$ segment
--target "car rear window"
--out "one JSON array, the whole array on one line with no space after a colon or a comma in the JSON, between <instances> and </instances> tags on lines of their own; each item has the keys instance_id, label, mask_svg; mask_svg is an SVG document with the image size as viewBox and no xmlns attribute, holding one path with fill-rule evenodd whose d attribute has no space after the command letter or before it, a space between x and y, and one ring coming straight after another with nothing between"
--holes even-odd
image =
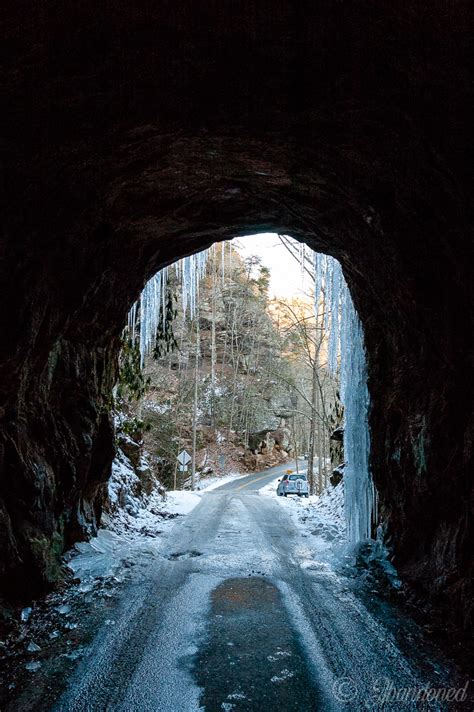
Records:
<instances>
[{"instance_id":1,"label":"car rear window","mask_svg":"<svg viewBox=\"0 0 474 712\"><path fill-rule=\"evenodd\" d=\"M302 475L292 475L288 478L291 480L301 479L305 480L306 478L306 476Z\"/></svg>"}]
</instances>

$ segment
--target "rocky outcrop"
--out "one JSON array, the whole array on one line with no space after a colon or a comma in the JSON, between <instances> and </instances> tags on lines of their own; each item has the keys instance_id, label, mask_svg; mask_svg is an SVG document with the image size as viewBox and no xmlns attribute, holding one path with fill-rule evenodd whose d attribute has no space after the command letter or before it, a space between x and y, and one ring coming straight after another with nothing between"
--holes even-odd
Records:
<instances>
[{"instance_id":1,"label":"rocky outcrop","mask_svg":"<svg viewBox=\"0 0 474 712\"><path fill-rule=\"evenodd\" d=\"M329 479L332 486L335 487L342 481L344 474L344 463L341 463L340 465L333 469Z\"/></svg>"},{"instance_id":2,"label":"rocky outcrop","mask_svg":"<svg viewBox=\"0 0 474 712\"><path fill-rule=\"evenodd\" d=\"M291 434L289 429L282 424L280 427L275 430L264 430L253 433L249 433L249 449L256 454L260 454L264 452L271 452L274 448L287 453L291 452L292 448L290 441Z\"/></svg>"},{"instance_id":3,"label":"rocky outcrop","mask_svg":"<svg viewBox=\"0 0 474 712\"><path fill-rule=\"evenodd\" d=\"M117 447L111 470L111 476L108 484L106 497L104 499L104 511L112 516L122 510L132 516L136 516L141 508L146 507L146 499L155 491L164 496L165 490L159 481L154 475L149 460L149 454L143 450L142 442L133 439L121 431L117 440Z\"/></svg>"},{"instance_id":4,"label":"rocky outcrop","mask_svg":"<svg viewBox=\"0 0 474 712\"><path fill-rule=\"evenodd\" d=\"M471 143L470 90L465 67L472 15L467 2L395 3L391 1L298 3L288 1L230 4L224 13L220 3L122 3L113 7L86 0L78 4L46 2L33 6L12 2L3 14L4 100L2 275L0 546L2 586L29 594L57 578L59 554L68 543L93 531L101 508L101 493L113 455L113 434L108 414L120 332L128 309L145 281L161 266L221 239L268 230L288 233L340 259L365 328L371 395L372 467L391 547L401 575L412 589L445 613L446 625L472 625L473 452L472 377L472 264L470 158L466 148Z\"/></svg>"},{"instance_id":5,"label":"rocky outcrop","mask_svg":"<svg viewBox=\"0 0 474 712\"><path fill-rule=\"evenodd\" d=\"M290 441L291 435L290 429L283 425L278 428L270 432L269 435L273 440L276 446L281 450L285 451L289 453L292 451L292 446Z\"/></svg>"},{"instance_id":6,"label":"rocky outcrop","mask_svg":"<svg viewBox=\"0 0 474 712\"><path fill-rule=\"evenodd\" d=\"M23 367L13 400L6 401L2 448L2 527L1 531L2 583L5 591L32 594L57 580L60 573L59 556L68 545L95 532L100 516L106 482L110 473L110 463L114 453L113 428L106 405L115 379L111 353L104 348L97 359L97 348L92 351L74 349L66 339L58 339L49 351L40 333L22 335L34 341L37 350L44 349L43 357ZM23 358L33 355L31 346Z\"/></svg>"},{"instance_id":7,"label":"rocky outcrop","mask_svg":"<svg viewBox=\"0 0 474 712\"><path fill-rule=\"evenodd\" d=\"M331 464L333 468L333 475L335 479L339 478L336 472L344 461L344 429L341 425L333 431L330 436L330 454ZM338 483L333 482L333 477L330 477L331 481L333 485ZM342 479L342 470L340 476Z\"/></svg>"}]
</instances>

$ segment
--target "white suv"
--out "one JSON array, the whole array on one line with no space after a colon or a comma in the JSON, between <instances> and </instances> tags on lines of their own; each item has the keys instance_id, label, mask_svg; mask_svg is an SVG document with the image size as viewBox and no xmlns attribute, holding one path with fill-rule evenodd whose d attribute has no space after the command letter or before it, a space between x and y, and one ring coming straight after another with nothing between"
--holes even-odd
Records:
<instances>
[{"instance_id":1,"label":"white suv","mask_svg":"<svg viewBox=\"0 0 474 712\"><path fill-rule=\"evenodd\" d=\"M277 496L286 496L289 494L308 497L309 495L308 482L305 474L294 474L292 470L289 470L279 482L277 489Z\"/></svg>"}]
</instances>

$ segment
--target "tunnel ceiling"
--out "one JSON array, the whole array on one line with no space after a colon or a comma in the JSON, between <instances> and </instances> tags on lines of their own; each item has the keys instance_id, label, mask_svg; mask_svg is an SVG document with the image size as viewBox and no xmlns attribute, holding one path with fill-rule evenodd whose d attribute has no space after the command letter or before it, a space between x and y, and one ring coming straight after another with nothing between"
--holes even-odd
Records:
<instances>
[{"instance_id":1,"label":"tunnel ceiling","mask_svg":"<svg viewBox=\"0 0 474 712\"><path fill-rule=\"evenodd\" d=\"M114 380L118 338L128 309L145 282L160 266L224 238L267 230L286 232L340 259L365 327L369 362L374 477L380 493L381 512L400 571L411 588L459 627L471 623L472 459L471 341L472 267L470 165L470 88L465 64L472 20L468 3L331 2L140 2L11 4L3 18L4 95L6 107L3 158L4 231L1 239L5 293L1 375L2 421L0 522L4 532L0 547L11 592L24 592L26 572L33 571L38 590L58 578L57 557L64 547L94 530L113 452L113 434L105 406Z\"/></svg>"}]
</instances>

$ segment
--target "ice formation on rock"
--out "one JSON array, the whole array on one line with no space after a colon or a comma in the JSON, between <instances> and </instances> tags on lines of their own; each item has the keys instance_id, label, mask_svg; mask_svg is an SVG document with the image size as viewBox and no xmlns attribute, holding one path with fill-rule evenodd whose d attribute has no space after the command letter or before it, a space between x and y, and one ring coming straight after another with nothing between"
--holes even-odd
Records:
<instances>
[{"instance_id":1,"label":"ice formation on rock","mask_svg":"<svg viewBox=\"0 0 474 712\"><path fill-rule=\"evenodd\" d=\"M165 267L154 275L145 285L138 301L132 307L128 316L128 323L129 333L132 339L139 339L142 366L146 356L152 351L155 343L157 329L166 312L167 287L169 272L169 268ZM181 284L183 314L191 319L195 317L197 300L199 295L199 284L205 273L209 250L205 250L196 254L190 255L175 263L174 267Z\"/></svg>"},{"instance_id":2,"label":"ice formation on rock","mask_svg":"<svg viewBox=\"0 0 474 712\"><path fill-rule=\"evenodd\" d=\"M376 517L376 494L370 471L369 459L370 451L370 437L368 423L369 395L367 384L367 370L363 328L355 308L339 262L330 256L314 253L315 305L316 314L323 305L325 329L328 333L328 366L331 373L336 373L340 365L341 397L344 408L344 449L346 464L344 472L345 511L348 539L354 543L370 538L372 525Z\"/></svg>"}]
</instances>

